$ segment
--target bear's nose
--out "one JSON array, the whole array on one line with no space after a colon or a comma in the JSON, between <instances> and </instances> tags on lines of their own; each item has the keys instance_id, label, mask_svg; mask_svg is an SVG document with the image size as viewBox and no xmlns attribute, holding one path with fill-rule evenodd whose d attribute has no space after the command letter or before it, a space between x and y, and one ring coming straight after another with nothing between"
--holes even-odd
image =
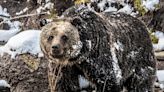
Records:
<instances>
[{"instance_id":1,"label":"bear's nose","mask_svg":"<svg viewBox=\"0 0 164 92\"><path fill-rule=\"evenodd\" d=\"M58 44L51 47L55 50L59 50L60 49L60 45Z\"/></svg>"}]
</instances>

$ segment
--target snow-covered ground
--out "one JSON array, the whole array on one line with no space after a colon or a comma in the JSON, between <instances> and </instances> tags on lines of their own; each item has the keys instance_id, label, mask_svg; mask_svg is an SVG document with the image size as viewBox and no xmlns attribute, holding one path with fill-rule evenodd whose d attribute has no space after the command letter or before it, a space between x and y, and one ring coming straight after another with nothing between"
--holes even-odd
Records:
<instances>
[{"instance_id":1,"label":"snow-covered ground","mask_svg":"<svg viewBox=\"0 0 164 92\"><path fill-rule=\"evenodd\" d=\"M102 0L102 1L98 3L98 7L99 7L101 11L106 12L114 12L112 11L117 12L122 12L136 16L135 15L138 13L134 12L134 8L130 5L124 2L124 0ZM119 9L118 8L118 7L112 5L113 3L117 3L123 6L123 8ZM96 0L92 0L92 2L96 2ZM107 3L108 5L109 6L106 5Z\"/></svg>"},{"instance_id":2,"label":"snow-covered ground","mask_svg":"<svg viewBox=\"0 0 164 92\"><path fill-rule=\"evenodd\" d=\"M131 7L133 6L125 2L129 1L130 0L125 0L127 1L123 0L100 0L99 4L98 2L98 7L99 7L101 11L106 12L111 12L115 11L116 12L123 12L129 14L133 16L136 16L138 13L138 11L136 11L135 12L134 7ZM159 4L159 0L141 0L141 6L143 6L146 11L152 11L156 9L157 4ZM97 0L91 0L91 2L97 2ZM121 8L116 6L119 5L124 6ZM112 5L112 4L116 3L118 4L116 5Z\"/></svg>"},{"instance_id":3,"label":"snow-covered ground","mask_svg":"<svg viewBox=\"0 0 164 92\"><path fill-rule=\"evenodd\" d=\"M160 85L159 85L161 89L164 89L164 70L158 70L157 73L157 77L159 81Z\"/></svg>"},{"instance_id":4,"label":"snow-covered ground","mask_svg":"<svg viewBox=\"0 0 164 92\"><path fill-rule=\"evenodd\" d=\"M155 9L157 4L159 4L159 0L142 0L142 5L148 10L153 11Z\"/></svg>"},{"instance_id":5,"label":"snow-covered ground","mask_svg":"<svg viewBox=\"0 0 164 92\"><path fill-rule=\"evenodd\" d=\"M0 87L6 87L10 88L10 85L4 80L0 80Z\"/></svg>"},{"instance_id":6,"label":"snow-covered ground","mask_svg":"<svg viewBox=\"0 0 164 92\"><path fill-rule=\"evenodd\" d=\"M0 41L2 41L7 42L11 37L15 35L19 32L20 32L21 28L20 30L21 23L18 21L12 21L12 23L9 19L10 16L8 12L7 14L7 9L6 8L2 8L0 4L0 18L4 19L2 20L6 22L3 23L7 23L9 25L10 29L8 30L1 30L0 28Z\"/></svg>"},{"instance_id":7,"label":"snow-covered ground","mask_svg":"<svg viewBox=\"0 0 164 92\"><path fill-rule=\"evenodd\" d=\"M19 33L21 29L20 30L21 23L18 21L12 21L11 23L10 19L9 21L10 15L11 14L7 13L7 9L6 8L2 8L0 4L0 16L1 14L0 18L2 18L5 23L7 23L9 26L10 27L9 30L1 30L0 28L0 41L3 41L8 43L1 47L0 48L0 54L3 55L3 53L7 53L11 55L13 57L15 57L15 55L28 52L29 53L35 54L39 53L39 52L38 48L33 48L35 47L36 44L36 47L39 47L37 46L38 40L40 38L36 35L40 33L40 31L36 31L32 32L31 31L27 32L23 32L19 34L17 33ZM33 47L32 46L34 47L30 49L32 49L34 50L30 50L29 47ZM37 37L38 37L38 39L36 39ZM19 35L16 35L17 34Z\"/></svg>"},{"instance_id":8,"label":"snow-covered ground","mask_svg":"<svg viewBox=\"0 0 164 92\"><path fill-rule=\"evenodd\" d=\"M2 7L0 4L0 14L1 16L5 16L10 17L9 13L7 13L7 9Z\"/></svg>"},{"instance_id":9,"label":"snow-covered ground","mask_svg":"<svg viewBox=\"0 0 164 92\"><path fill-rule=\"evenodd\" d=\"M38 55L38 57L42 57L43 55L41 51L39 42L40 38L40 35L41 31L37 30L26 30L28 31L24 31L10 38L9 40L4 46L0 47L0 54L3 55L3 53L8 53L13 59L16 55L20 54L29 53L34 55Z\"/></svg>"},{"instance_id":10,"label":"snow-covered ground","mask_svg":"<svg viewBox=\"0 0 164 92\"><path fill-rule=\"evenodd\" d=\"M7 42L11 37L15 35L19 32L20 32L21 29L20 28L21 23L17 21L12 22L8 21L7 23L9 24L10 28L9 30L0 30L0 41L4 41Z\"/></svg>"},{"instance_id":11,"label":"snow-covered ground","mask_svg":"<svg viewBox=\"0 0 164 92\"><path fill-rule=\"evenodd\" d=\"M160 51L164 50L164 33L159 31L155 31L157 32L153 33L155 36L156 38L157 36L158 42L157 44L153 44L154 50L156 51Z\"/></svg>"},{"instance_id":12,"label":"snow-covered ground","mask_svg":"<svg viewBox=\"0 0 164 92\"><path fill-rule=\"evenodd\" d=\"M158 70L157 72L158 80L164 84L164 70Z\"/></svg>"}]
</instances>

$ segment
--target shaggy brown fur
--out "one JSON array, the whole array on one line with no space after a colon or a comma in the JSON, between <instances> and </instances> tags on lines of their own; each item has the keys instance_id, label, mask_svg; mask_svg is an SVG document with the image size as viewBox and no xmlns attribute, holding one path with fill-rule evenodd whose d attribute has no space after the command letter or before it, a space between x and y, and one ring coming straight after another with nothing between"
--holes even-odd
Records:
<instances>
[{"instance_id":1,"label":"shaggy brown fur","mask_svg":"<svg viewBox=\"0 0 164 92\"><path fill-rule=\"evenodd\" d=\"M80 53L80 41L79 34L77 28L76 28L69 22L65 20L59 20L55 22L53 22L47 25L42 29L43 31L41 35L41 47L43 52L47 57L49 60L55 63L65 65L72 64L72 62L67 63L70 58L76 57L76 53L77 55L79 50ZM59 48L55 51L53 47L54 46L59 46Z\"/></svg>"},{"instance_id":2,"label":"shaggy brown fur","mask_svg":"<svg viewBox=\"0 0 164 92\"><path fill-rule=\"evenodd\" d=\"M57 84L57 92L78 92L79 88L78 77L80 75L87 79L94 87L97 92L121 92L125 88L130 92L152 92L153 80L155 73L155 68L156 64L151 42L146 28L142 22L128 15L120 13L112 13L98 14L92 11L85 7L74 7L67 10L63 15L68 20L62 19L58 21L53 22L45 26L42 31L41 38L41 46L42 50L49 60L54 62L57 64L63 64L66 66L61 69L62 75ZM66 35L67 41L63 43L62 35ZM54 50L53 46L56 46L58 43L60 47ZM67 17L72 17L71 19ZM67 61L67 63L64 62Z\"/></svg>"}]
</instances>

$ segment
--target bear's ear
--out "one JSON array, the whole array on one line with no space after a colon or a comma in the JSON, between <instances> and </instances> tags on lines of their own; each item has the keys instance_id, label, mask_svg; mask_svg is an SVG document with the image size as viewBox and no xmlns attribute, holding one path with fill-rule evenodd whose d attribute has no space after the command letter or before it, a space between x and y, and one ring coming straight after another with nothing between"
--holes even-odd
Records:
<instances>
[{"instance_id":1,"label":"bear's ear","mask_svg":"<svg viewBox=\"0 0 164 92\"><path fill-rule=\"evenodd\" d=\"M47 20L46 19L42 19L39 21L40 27L46 26L44 25L48 24Z\"/></svg>"},{"instance_id":2,"label":"bear's ear","mask_svg":"<svg viewBox=\"0 0 164 92\"><path fill-rule=\"evenodd\" d=\"M81 25L82 21L83 20L79 17L75 17L73 18L72 18L70 22L71 22L71 24L75 26L75 27Z\"/></svg>"}]
</instances>

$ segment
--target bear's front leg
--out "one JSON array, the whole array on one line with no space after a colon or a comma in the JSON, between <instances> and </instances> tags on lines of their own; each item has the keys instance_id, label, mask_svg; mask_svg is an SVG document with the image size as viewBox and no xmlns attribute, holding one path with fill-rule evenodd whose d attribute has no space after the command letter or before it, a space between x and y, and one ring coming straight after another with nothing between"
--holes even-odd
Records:
<instances>
[{"instance_id":1,"label":"bear's front leg","mask_svg":"<svg viewBox=\"0 0 164 92\"><path fill-rule=\"evenodd\" d=\"M61 72L62 72L62 74L60 78L57 83L56 92L78 92L80 90L78 77L79 73L79 71L75 68L77 67L71 66L73 67L70 66L66 66L68 67L64 67Z\"/></svg>"},{"instance_id":2,"label":"bear's front leg","mask_svg":"<svg viewBox=\"0 0 164 92\"><path fill-rule=\"evenodd\" d=\"M113 68L107 68L110 67L110 64L104 65L102 63L98 65L102 65L100 66L95 67L95 65L92 65L86 62L82 62L82 63L77 66L82 70L83 70L84 75L86 79L90 81L95 87L96 92L121 92L122 88L122 87L121 83L117 83L117 80L115 75L112 69Z\"/></svg>"}]
</instances>

